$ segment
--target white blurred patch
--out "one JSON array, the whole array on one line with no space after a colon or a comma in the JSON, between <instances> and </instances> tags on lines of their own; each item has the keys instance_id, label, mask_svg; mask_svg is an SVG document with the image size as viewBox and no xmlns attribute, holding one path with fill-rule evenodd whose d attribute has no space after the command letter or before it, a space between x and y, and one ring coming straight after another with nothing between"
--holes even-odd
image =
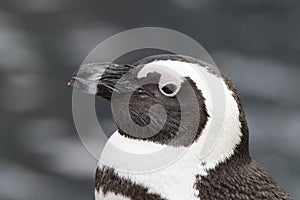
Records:
<instances>
[{"instance_id":1,"label":"white blurred patch","mask_svg":"<svg viewBox=\"0 0 300 200\"><path fill-rule=\"evenodd\" d=\"M30 152L35 154L45 163L44 167L48 170L59 174L64 176L68 176L74 178L94 178L94 173L96 166L97 162L86 150L82 144L79 139L76 138L76 132L73 139L66 137L69 130L63 122L59 120L53 119L40 119L26 122L20 126L20 130L22 133L19 138L23 141L22 146L26 148ZM90 145L93 141L93 146L97 146L99 141L91 139Z\"/></svg>"},{"instance_id":2,"label":"white blurred patch","mask_svg":"<svg viewBox=\"0 0 300 200\"><path fill-rule=\"evenodd\" d=\"M83 27L81 27L78 29L70 30L69 32L63 40L67 42L63 45L66 45L68 50L66 57L70 57L72 58L77 57L81 57L91 50L91 46L92 47L96 45L101 41L107 39L108 37L117 33L120 31L120 28L116 26L109 25L102 23L104 24L100 24L96 27L92 24L87 24ZM112 49L106 49L105 55L101 53L101 58L105 59L103 60L99 60L99 57L94 57L87 61L88 63L97 62L105 62L110 60L110 55L113 53L109 52L114 50ZM118 46L115 47L118 48ZM62 52L65 53L67 52Z\"/></svg>"},{"instance_id":3,"label":"white blurred patch","mask_svg":"<svg viewBox=\"0 0 300 200\"><path fill-rule=\"evenodd\" d=\"M300 92L295 91L295 86L299 85L300 81L298 76L300 73L300 68L289 63L283 63L280 61L273 58L263 57L245 57L244 55L230 51L221 51L215 53L214 56L216 62L220 64L221 70L225 72L233 81L241 93L254 98L260 98L274 102L274 101L285 105L295 104L299 105Z\"/></svg>"},{"instance_id":4,"label":"white blurred patch","mask_svg":"<svg viewBox=\"0 0 300 200\"><path fill-rule=\"evenodd\" d=\"M49 12L56 12L64 9L68 7L70 3L70 0L37 0L39 1L33 0L27 0L26 3L24 1L20 0L12 0L11 2L17 7L22 10L24 10L30 12L44 12L42 13Z\"/></svg>"},{"instance_id":5,"label":"white blurred patch","mask_svg":"<svg viewBox=\"0 0 300 200\"><path fill-rule=\"evenodd\" d=\"M0 28L1 26L0 33L0 69L5 71L24 70L36 69L45 66L40 58L33 48L34 40L31 39L30 35L13 25L15 20L14 16L10 15L6 13L0 13Z\"/></svg>"},{"instance_id":6,"label":"white blurred patch","mask_svg":"<svg viewBox=\"0 0 300 200\"><path fill-rule=\"evenodd\" d=\"M40 108L46 101L47 95L50 91L47 85L43 84L43 80L42 77L34 73L21 73L19 74L9 74L2 80L4 85L2 92L6 95L2 95L2 105L5 110L23 112L27 111L31 111Z\"/></svg>"},{"instance_id":7,"label":"white blurred patch","mask_svg":"<svg viewBox=\"0 0 300 200\"><path fill-rule=\"evenodd\" d=\"M196 0L173 0L175 1L171 1L180 8L182 9L183 8L190 11L195 11L199 12L201 10L207 9L209 6L211 1L207 0L198 1Z\"/></svg>"},{"instance_id":8,"label":"white blurred patch","mask_svg":"<svg viewBox=\"0 0 300 200\"><path fill-rule=\"evenodd\" d=\"M45 195L49 192L47 188L51 188L53 183L51 179L45 175L39 174L28 168L20 166L15 163L7 162L1 162L0 169L0 191L1 197L5 196L8 199L20 199L24 200L35 199L38 197L41 197L41 194Z\"/></svg>"}]
</instances>

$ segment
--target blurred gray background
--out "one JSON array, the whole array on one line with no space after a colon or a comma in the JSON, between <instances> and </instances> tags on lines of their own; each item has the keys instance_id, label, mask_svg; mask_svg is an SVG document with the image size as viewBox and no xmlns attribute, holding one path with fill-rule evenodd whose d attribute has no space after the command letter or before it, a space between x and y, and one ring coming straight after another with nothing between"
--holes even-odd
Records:
<instances>
[{"instance_id":1,"label":"blurred gray background","mask_svg":"<svg viewBox=\"0 0 300 200\"><path fill-rule=\"evenodd\" d=\"M71 100L72 90L66 86L67 80L79 66L87 54L100 42L110 36L126 29L144 26L160 26L180 31L192 37L205 47L220 68L233 79L240 93L246 113L251 133L251 155L264 166L279 184L296 199L300 199L300 139L299 135L300 123L300 79L300 1L284 0L261 0L227 1L201 0L145 1L135 0L129 1L39 0L0 0L0 108L1 112L0 119L1 128L0 141L0 200L50 200L55 199L72 200L93 199L93 182L96 162L84 148L79 139L72 119ZM107 130L111 131L112 120L109 105L97 98L98 114Z\"/></svg>"}]
</instances>

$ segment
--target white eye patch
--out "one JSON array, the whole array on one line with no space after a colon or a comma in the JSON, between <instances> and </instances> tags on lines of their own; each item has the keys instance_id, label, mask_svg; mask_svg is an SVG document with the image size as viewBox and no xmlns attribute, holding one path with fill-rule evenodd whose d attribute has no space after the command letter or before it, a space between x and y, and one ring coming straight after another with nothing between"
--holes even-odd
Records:
<instances>
[{"instance_id":1,"label":"white eye patch","mask_svg":"<svg viewBox=\"0 0 300 200\"><path fill-rule=\"evenodd\" d=\"M184 77L177 72L173 70L170 66L157 64L158 63L150 63L146 65L138 72L137 76L138 78L142 78L147 76L147 74L156 72L157 73L161 75L160 78L158 85L159 83L159 89L162 94L168 97L172 97L176 95L179 91L181 87L181 83L183 82L184 78Z\"/></svg>"},{"instance_id":2,"label":"white eye patch","mask_svg":"<svg viewBox=\"0 0 300 200\"><path fill-rule=\"evenodd\" d=\"M172 82L166 82L168 83L160 84L159 85L159 89L161 93L168 97L172 97L176 95L180 89L180 84L179 86Z\"/></svg>"}]
</instances>

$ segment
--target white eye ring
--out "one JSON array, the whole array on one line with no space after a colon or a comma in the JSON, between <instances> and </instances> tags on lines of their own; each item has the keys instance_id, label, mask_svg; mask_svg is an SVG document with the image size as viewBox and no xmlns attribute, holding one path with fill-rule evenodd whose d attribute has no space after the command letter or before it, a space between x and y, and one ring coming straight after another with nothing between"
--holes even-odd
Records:
<instances>
[{"instance_id":1,"label":"white eye ring","mask_svg":"<svg viewBox=\"0 0 300 200\"><path fill-rule=\"evenodd\" d=\"M167 82L163 84L161 84L159 85L159 89L162 94L168 97L173 97L178 93L180 89L180 85L178 86L179 85L173 82Z\"/></svg>"}]
</instances>

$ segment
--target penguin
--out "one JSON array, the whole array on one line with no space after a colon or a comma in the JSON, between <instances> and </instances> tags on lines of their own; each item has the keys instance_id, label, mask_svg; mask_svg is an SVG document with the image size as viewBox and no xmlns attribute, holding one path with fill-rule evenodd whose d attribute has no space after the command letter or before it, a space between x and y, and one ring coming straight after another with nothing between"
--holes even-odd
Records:
<instances>
[{"instance_id":1,"label":"penguin","mask_svg":"<svg viewBox=\"0 0 300 200\"><path fill-rule=\"evenodd\" d=\"M292 199L269 175L258 163L251 158L249 151L249 131L244 111L236 89L231 80L213 66L205 62L189 56L172 54L161 54L144 58L133 64L99 63L84 64L72 78L68 84L86 93L102 97L118 105L128 104L128 115L124 115L124 108L116 111L114 117L123 123L117 123L118 130L106 142L126 151L143 155L157 150L170 151L182 150L183 153L172 162L156 170L149 170L145 173L132 173L132 170L140 169L149 165L140 160L123 161L122 155L117 159L111 159L114 155L109 153L109 148L104 147L102 154L106 154L109 156L101 156L97 167L95 181L95 199L146 200L218 200L222 199L249 200L259 199L286 200ZM214 106L211 93L219 93L224 97L223 105ZM150 110L152 106L158 104L163 107L165 111L163 116ZM128 122L131 120L139 127L144 127L143 132ZM223 90L219 91L209 84L218 84ZM214 134L213 123L218 131L217 138L212 138ZM130 93L129 101L125 102L123 98L126 93ZM194 98L188 97L187 89L194 94ZM186 116L186 122L182 124L183 116ZM146 135L154 129L154 135ZM224 108L223 112L219 112L218 108ZM181 110L188 110L183 115ZM209 141L212 145L204 145ZM204 80L206 76L210 81ZM167 155L162 160L168 159Z\"/></svg>"}]
</instances>

